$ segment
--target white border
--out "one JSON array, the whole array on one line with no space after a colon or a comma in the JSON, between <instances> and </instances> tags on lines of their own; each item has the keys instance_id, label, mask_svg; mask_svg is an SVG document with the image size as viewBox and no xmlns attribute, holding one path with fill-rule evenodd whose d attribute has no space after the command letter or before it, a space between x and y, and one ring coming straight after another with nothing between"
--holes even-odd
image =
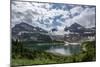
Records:
<instances>
[{"instance_id":1,"label":"white border","mask_svg":"<svg viewBox=\"0 0 100 67\"><path fill-rule=\"evenodd\" d=\"M59 3L63 3L76 4L83 4L92 5L96 5L96 1L94 0L18 0L21 1L35 1L44 2L48 2Z\"/></svg>"},{"instance_id":2,"label":"white border","mask_svg":"<svg viewBox=\"0 0 100 67\"><path fill-rule=\"evenodd\" d=\"M10 60L9 62L10 58L10 0L0 0L0 67L8 67L10 63Z\"/></svg>"},{"instance_id":3,"label":"white border","mask_svg":"<svg viewBox=\"0 0 100 67\"><path fill-rule=\"evenodd\" d=\"M0 67L11 67L9 66L10 64L10 0L0 0ZM92 62L78 63L73 63L63 64L59 64L45 65L31 66L25 66L28 67L76 67L74 66L81 67L90 67L88 66L95 67L99 67L99 61L100 63L99 59L100 60L99 56L100 58L100 51L99 53L100 49L99 39L100 33L99 31L100 27L99 29L100 25L100 21L99 23L100 19L99 21L100 17L100 9L99 5L100 6L99 2L100 4L99 0L97 2L94 0L33 0L33 1L48 2L64 3L75 4L81 4L92 5L96 5L97 3L98 7L97 5L97 12L96 10L97 14L97 23L96 21L97 29L97 39L96 37L97 41L97 60L96 62Z\"/></svg>"}]
</instances>

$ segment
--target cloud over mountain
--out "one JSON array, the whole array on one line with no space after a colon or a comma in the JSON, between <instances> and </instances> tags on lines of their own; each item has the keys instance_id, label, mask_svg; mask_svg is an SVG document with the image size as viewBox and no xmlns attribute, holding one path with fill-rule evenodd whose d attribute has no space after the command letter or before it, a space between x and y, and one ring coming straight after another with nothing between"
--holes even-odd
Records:
<instances>
[{"instance_id":1,"label":"cloud over mountain","mask_svg":"<svg viewBox=\"0 0 100 67\"><path fill-rule=\"evenodd\" d=\"M76 22L85 27L91 27L95 26L95 8L96 10L95 6L81 5L64 4L60 3L47 3L31 2L23 2L13 1L11 7L12 7L11 10L12 11L11 16L12 20L11 18L12 23L11 24L13 28L15 25L20 23L23 22L30 24L34 26L39 26L39 27L49 31L50 30L53 28L56 28L61 31L61 30L63 31L65 27L65 26L69 26L73 24L75 22Z\"/></svg>"}]
</instances>

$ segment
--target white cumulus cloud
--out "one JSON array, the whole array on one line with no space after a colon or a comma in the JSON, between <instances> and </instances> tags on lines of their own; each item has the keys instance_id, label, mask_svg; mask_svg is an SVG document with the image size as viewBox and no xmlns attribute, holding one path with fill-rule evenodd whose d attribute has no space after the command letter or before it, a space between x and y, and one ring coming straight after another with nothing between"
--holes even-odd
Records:
<instances>
[{"instance_id":1,"label":"white cumulus cloud","mask_svg":"<svg viewBox=\"0 0 100 67\"><path fill-rule=\"evenodd\" d=\"M15 25L20 23L23 22L30 24L34 26L38 26L44 29L49 31L50 30L53 28L57 27L58 28L58 32L62 32L61 34L63 33L64 29L66 26L70 26L72 24L76 22L84 26L85 27L91 27L95 26L95 7L84 5L72 5L72 6L69 4L62 4L62 6L56 6L57 8L57 9L52 6L56 3L49 4L51 3L46 3L30 2L25 2L17 1L13 1L11 5L11 22L12 20L11 24L13 28ZM58 8L62 8L63 9L58 9ZM58 4L60 5L60 3Z\"/></svg>"}]
</instances>

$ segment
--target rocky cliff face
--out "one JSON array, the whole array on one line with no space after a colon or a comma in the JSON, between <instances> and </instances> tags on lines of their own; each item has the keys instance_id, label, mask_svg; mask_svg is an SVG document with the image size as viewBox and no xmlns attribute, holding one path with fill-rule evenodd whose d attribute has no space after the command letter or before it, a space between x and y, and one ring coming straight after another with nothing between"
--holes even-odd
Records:
<instances>
[{"instance_id":1,"label":"rocky cliff face","mask_svg":"<svg viewBox=\"0 0 100 67\"><path fill-rule=\"evenodd\" d=\"M24 23L16 24L15 27L12 28L12 38L14 39L18 39L24 41L40 41L51 40L51 38L49 36L47 31L43 30L43 29L38 27L34 27L28 24L23 22Z\"/></svg>"}]
</instances>

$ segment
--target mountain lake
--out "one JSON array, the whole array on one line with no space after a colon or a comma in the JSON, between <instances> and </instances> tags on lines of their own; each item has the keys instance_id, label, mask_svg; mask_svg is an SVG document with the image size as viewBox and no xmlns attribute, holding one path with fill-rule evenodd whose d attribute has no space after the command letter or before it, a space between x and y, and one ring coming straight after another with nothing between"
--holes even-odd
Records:
<instances>
[{"instance_id":1,"label":"mountain lake","mask_svg":"<svg viewBox=\"0 0 100 67\"><path fill-rule=\"evenodd\" d=\"M73 45L71 44L66 45L63 43L36 43L32 44L28 44L24 45L24 47L29 49L30 50L36 50L45 51L50 53L63 55L68 56L70 55L79 53L81 51L81 47L80 44Z\"/></svg>"}]
</instances>

